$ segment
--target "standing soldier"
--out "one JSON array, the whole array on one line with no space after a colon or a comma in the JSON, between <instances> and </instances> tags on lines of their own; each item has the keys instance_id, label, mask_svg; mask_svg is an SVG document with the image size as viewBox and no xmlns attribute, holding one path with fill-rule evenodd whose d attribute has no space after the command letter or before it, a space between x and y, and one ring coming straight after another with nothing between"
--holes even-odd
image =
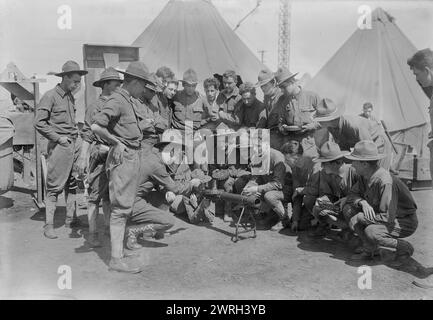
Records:
<instances>
[{"instance_id":1,"label":"standing soldier","mask_svg":"<svg viewBox=\"0 0 433 320\"><path fill-rule=\"evenodd\" d=\"M430 150L430 173L433 178L433 175L433 115L433 95L431 94L431 90L433 87L433 51L428 48L416 52L411 58L409 58L407 63L415 76L417 81L423 89L427 96L430 100L429 112L430 118L431 130L428 135L428 139L430 140L427 145ZM431 276L425 280L418 280L414 281L414 284L420 287L427 288L433 288L433 276Z\"/></svg>"},{"instance_id":2,"label":"standing soldier","mask_svg":"<svg viewBox=\"0 0 433 320\"><path fill-rule=\"evenodd\" d=\"M124 84L112 94L101 110L94 118L95 123L91 127L94 132L111 145L107 158L106 167L109 179L109 193L111 205L110 231L111 237L111 259L109 265L111 270L123 272L136 273L141 271L141 267L133 259L124 256L123 248L126 220L131 214L139 182L139 173L141 169L141 147L142 133L139 126L140 120L138 110L132 98L141 99L147 84L156 85L153 81L148 69L142 62L131 62L125 72L121 71L124 75Z\"/></svg>"},{"instance_id":3,"label":"standing soldier","mask_svg":"<svg viewBox=\"0 0 433 320\"><path fill-rule=\"evenodd\" d=\"M96 232L97 228L96 223L99 210L99 204L102 199L102 205L106 229L109 228L110 203L108 191L108 179L105 169L105 164L107 157L109 148L107 143L93 133L91 129L94 117L102 108L107 101L110 95L119 87L122 82L118 73L115 69L110 67L102 72L100 79L94 82L93 86L101 88L102 91L98 99L86 109L84 124L81 135L83 141L82 148L77 167L80 175L83 175L88 162L88 176L87 180L89 185L88 208L89 234L89 244L93 247L97 247L101 245Z\"/></svg>"},{"instance_id":4,"label":"standing soldier","mask_svg":"<svg viewBox=\"0 0 433 320\"><path fill-rule=\"evenodd\" d=\"M65 191L66 211L65 227L73 227L78 225L79 221L76 216L76 192L77 186L75 178L75 165L80 153L80 146L77 140L78 134L78 128L75 119L75 99L71 93L81 85L81 77L89 72L80 69L79 65L73 61L67 61L62 68L62 72L55 75L62 78L61 83L44 94L37 108L34 123L35 129L48 140L47 150L48 154L47 165L47 178L46 185L47 189L46 210L46 223L44 227L44 235L50 239L55 239L57 236L54 231L54 215L59 194Z\"/></svg>"},{"instance_id":5,"label":"standing soldier","mask_svg":"<svg viewBox=\"0 0 433 320\"><path fill-rule=\"evenodd\" d=\"M216 102L218 106L218 113L213 114L211 118L212 121L216 121L218 124L222 122L230 128L235 130L240 127L240 116L239 118L240 107L239 103L241 99L237 85L237 77L236 72L232 70L227 70L223 75L223 83L224 89L218 94Z\"/></svg>"},{"instance_id":6,"label":"standing soldier","mask_svg":"<svg viewBox=\"0 0 433 320\"><path fill-rule=\"evenodd\" d=\"M252 128L256 128L259 121L260 116L265 108L263 103L256 98L256 90L253 84L249 82L246 82L240 85L239 92L242 98L240 106L240 114L241 116L240 123L242 127Z\"/></svg>"},{"instance_id":7,"label":"standing soldier","mask_svg":"<svg viewBox=\"0 0 433 320\"><path fill-rule=\"evenodd\" d=\"M302 146L304 155L314 158L318 155L313 133L321 126L313 119L313 114L316 110L320 100L319 96L313 92L304 90L298 85L295 77L297 73L293 74L287 69L283 68L279 68L276 74L277 85L280 87L286 99L281 99L278 102L281 111L278 124L278 128L283 135L288 136L296 137Z\"/></svg>"},{"instance_id":8,"label":"standing soldier","mask_svg":"<svg viewBox=\"0 0 433 320\"><path fill-rule=\"evenodd\" d=\"M392 147L391 142L387 136L382 126L372 121L356 115L341 115L340 111L331 99L325 98L319 104L315 117L316 121L319 122L322 127L327 129L332 135L336 143L340 146L341 150L348 151L355 146L356 143L362 140L370 140L374 141L380 153L386 156L380 161L380 165L386 169L390 168L392 156Z\"/></svg>"},{"instance_id":9,"label":"standing soldier","mask_svg":"<svg viewBox=\"0 0 433 320\"><path fill-rule=\"evenodd\" d=\"M270 130L270 147L279 150L283 144L284 137L278 128L281 105L284 103L276 103L281 99L286 99L281 90L276 84L275 75L271 72L267 70L261 70L258 76L258 82L256 83L256 87L260 87L263 92L265 109L260 116L257 126L259 128L266 128Z\"/></svg>"}]
</instances>

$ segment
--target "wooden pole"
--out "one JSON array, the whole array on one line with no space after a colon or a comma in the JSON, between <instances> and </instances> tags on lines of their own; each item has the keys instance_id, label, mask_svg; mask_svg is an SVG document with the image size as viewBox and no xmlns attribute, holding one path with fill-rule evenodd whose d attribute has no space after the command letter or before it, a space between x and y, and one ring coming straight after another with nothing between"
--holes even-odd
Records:
<instances>
[{"instance_id":1,"label":"wooden pole","mask_svg":"<svg viewBox=\"0 0 433 320\"><path fill-rule=\"evenodd\" d=\"M35 130L35 143L36 165L36 172L37 194L37 204L39 208L44 207L43 190L42 178L41 163L40 137L40 136L36 129ZM39 85L38 81L33 83L34 91L34 107L35 105L34 112L36 116L36 112L37 106L39 102Z\"/></svg>"}]
</instances>

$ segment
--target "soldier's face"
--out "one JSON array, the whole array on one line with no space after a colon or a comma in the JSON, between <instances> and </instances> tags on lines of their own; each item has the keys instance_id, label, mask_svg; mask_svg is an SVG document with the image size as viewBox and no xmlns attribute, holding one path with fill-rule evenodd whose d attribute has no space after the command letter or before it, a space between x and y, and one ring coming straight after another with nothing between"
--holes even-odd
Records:
<instances>
[{"instance_id":1,"label":"soldier's face","mask_svg":"<svg viewBox=\"0 0 433 320\"><path fill-rule=\"evenodd\" d=\"M297 86L295 82L291 81L286 81L288 82L284 82L280 87L286 95L292 95L296 94L297 90Z\"/></svg>"},{"instance_id":2,"label":"soldier's face","mask_svg":"<svg viewBox=\"0 0 433 320\"><path fill-rule=\"evenodd\" d=\"M107 82L104 85L104 91L105 89L107 93L110 94L114 92L116 88L120 87L121 83L120 81L115 80L111 80Z\"/></svg>"},{"instance_id":3,"label":"soldier's face","mask_svg":"<svg viewBox=\"0 0 433 320\"><path fill-rule=\"evenodd\" d=\"M177 87L178 87L176 83L170 82L172 83L168 83L164 90L164 94L168 99L172 99L175 95L177 91Z\"/></svg>"},{"instance_id":4,"label":"soldier's face","mask_svg":"<svg viewBox=\"0 0 433 320\"><path fill-rule=\"evenodd\" d=\"M370 118L372 112L372 108L364 108L363 110L363 114L368 118Z\"/></svg>"},{"instance_id":5,"label":"soldier's face","mask_svg":"<svg viewBox=\"0 0 433 320\"><path fill-rule=\"evenodd\" d=\"M352 167L357 171L355 172L359 175L362 175L364 171L364 169L365 165L364 167L365 162L362 162L357 160L353 160L352 163Z\"/></svg>"},{"instance_id":6,"label":"soldier's face","mask_svg":"<svg viewBox=\"0 0 433 320\"><path fill-rule=\"evenodd\" d=\"M254 100L255 96L256 95L251 94L251 92L246 92L242 94L242 100L245 105L249 107L250 106L251 106Z\"/></svg>"},{"instance_id":7,"label":"soldier's face","mask_svg":"<svg viewBox=\"0 0 433 320\"><path fill-rule=\"evenodd\" d=\"M325 172L327 174L334 174L334 175L338 174L341 167L344 163L342 159L338 159L338 160L327 162L322 163L322 168Z\"/></svg>"},{"instance_id":8,"label":"soldier's face","mask_svg":"<svg viewBox=\"0 0 433 320\"><path fill-rule=\"evenodd\" d=\"M424 69L419 69L415 67L413 67L411 68L413 73L416 77L416 79L420 84L423 87L433 86L433 76L432 69L431 71L428 67L422 68Z\"/></svg>"},{"instance_id":9,"label":"soldier's face","mask_svg":"<svg viewBox=\"0 0 433 320\"><path fill-rule=\"evenodd\" d=\"M67 92L73 92L79 88L81 83L81 77L79 74L75 73L74 74L66 75L63 78L62 82L63 82Z\"/></svg>"},{"instance_id":10,"label":"soldier's face","mask_svg":"<svg viewBox=\"0 0 433 320\"><path fill-rule=\"evenodd\" d=\"M223 80L224 89L225 89L227 93L229 93L233 92L233 91L236 86L236 80L231 77L227 77L229 78L224 77Z\"/></svg>"},{"instance_id":11,"label":"soldier's face","mask_svg":"<svg viewBox=\"0 0 433 320\"><path fill-rule=\"evenodd\" d=\"M274 86L275 87L273 82L271 81L261 86L261 89L264 95L266 96L271 94L273 90Z\"/></svg>"},{"instance_id":12,"label":"soldier's face","mask_svg":"<svg viewBox=\"0 0 433 320\"><path fill-rule=\"evenodd\" d=\"M210 86L205 89L205 93L208 101L214 101L216 99L217 91L218 93L217 87L216 89L213 85L211 86Z\"/></svg>"},{"instance_id":13,"label":"soldier's face","mask_svg":"<svg viewBox=\"0 0 433 320\"><path fill-rule=\"evenodd\" d=\"M196 90L197 84L189 84L185 82L184 81L183 85L185 92L188 95L192 95L194 94Z\"/></svg>"}]
</instances>

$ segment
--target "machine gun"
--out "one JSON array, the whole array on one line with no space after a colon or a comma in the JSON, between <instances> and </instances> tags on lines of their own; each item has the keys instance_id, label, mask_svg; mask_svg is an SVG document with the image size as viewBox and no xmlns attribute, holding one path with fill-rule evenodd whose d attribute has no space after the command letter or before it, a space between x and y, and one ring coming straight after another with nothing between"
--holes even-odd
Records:
<instances>
[{"instance_id":1,"label":"machine gun","mask_svg":"<svg viewBox=\"0 0 433 320\"><path fill-rule=\"evenodd\" d=\"M259 212L259 209L261 205L261 200L255 196L248 196L236 194L231 193L220 190L204 190L202 194L206 198L213 201L220 200L228 201L237 204L237 207L241 209L240 213L236 220L235 227L235 233L232 237L232 241L237 242L240 234L249 232L253 232L252 238L256 238L256 221L254 215ZM244 230L239 230L241 226Z\"/></svg>"}]
</instances>

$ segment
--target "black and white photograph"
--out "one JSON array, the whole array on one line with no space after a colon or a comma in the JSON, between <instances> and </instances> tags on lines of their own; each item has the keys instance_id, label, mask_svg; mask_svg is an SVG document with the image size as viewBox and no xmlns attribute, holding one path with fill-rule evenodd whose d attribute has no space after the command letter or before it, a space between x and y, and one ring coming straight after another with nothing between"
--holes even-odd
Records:
<instances>
[{"instance_id":1,"label":"black and white photograph","mask_svg":"<svg viewBox=\"0 0 433 320\"><path fill-rule=\"evenodd\" d=\"M0 0L0 300L163 300L153 307L161 319L230 317L245 316L275 319L274 300L433 300L433 1L239 0ZM152 311L152 302L143 308Z\"/></svg>"}]
</instances>

